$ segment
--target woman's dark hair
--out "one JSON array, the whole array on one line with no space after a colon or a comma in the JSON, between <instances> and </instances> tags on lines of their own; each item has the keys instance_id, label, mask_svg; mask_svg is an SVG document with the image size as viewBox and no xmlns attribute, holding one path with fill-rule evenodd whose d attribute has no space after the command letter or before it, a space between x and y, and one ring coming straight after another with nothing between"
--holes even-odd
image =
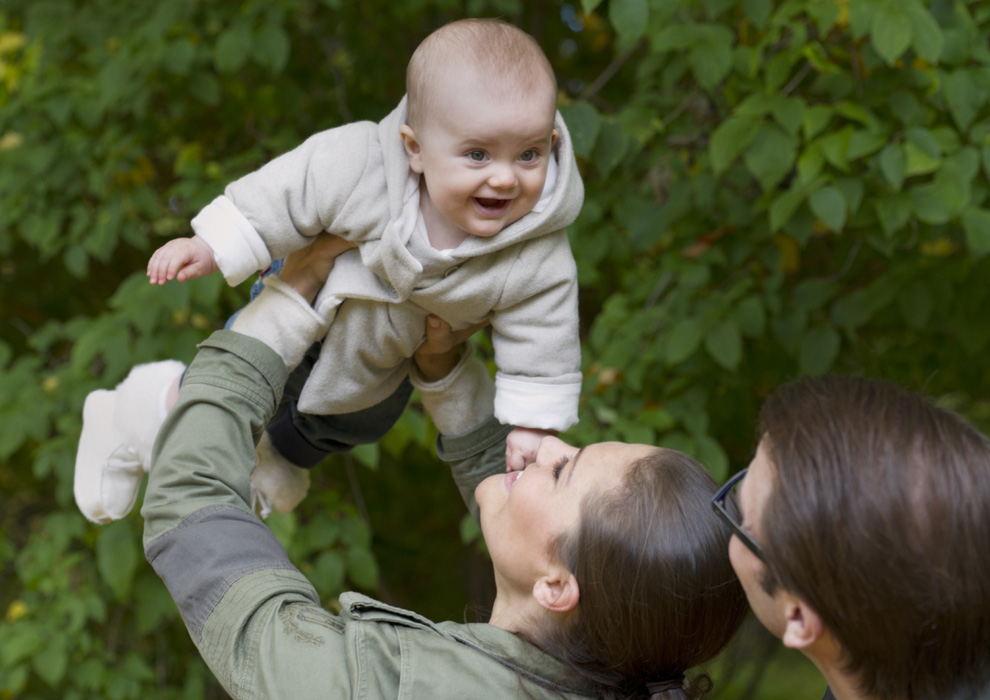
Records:
<instances>
[{"instance_id":1,"label":"woman's dark hair","mask_svg":"<svg viewBox=\"0 0 990 700\"><path fill-rule=\"evenodd\" d=\"M762 443L773 466L774 482L760 518L762 545L769 566L764 588L780 586L802 598L816 611L843 648L846 672L858 679L861 691L870 696L941 700L970 687L986 687L990 665L990 465L990 441L959 416L933 404L925 397L884 381L844 376L800 380L776 390L763 406L760 424Z\"/></svg>"},{"instance_id":2,"label":"woman's dark hair","mask_svg":"<svg viewBox=\"0 0 990 700\"><path fill-rule=\"evenodd\" d=\"M577 607L557 623L547 624L534 641L572 670L595 685L602 699L697 697L711 689L711 681L703 674L685 682L685 671L716 656L735 633L748 609L744 593L731 567L727 553L730 534L715 517L709 502L718 487L702 466L688 456L672 450L660 449L632 465L620 488L589 497L582 503L580 525L554 542L552 555L574 574L581 595Z\"/></svg>"}]
</instances>

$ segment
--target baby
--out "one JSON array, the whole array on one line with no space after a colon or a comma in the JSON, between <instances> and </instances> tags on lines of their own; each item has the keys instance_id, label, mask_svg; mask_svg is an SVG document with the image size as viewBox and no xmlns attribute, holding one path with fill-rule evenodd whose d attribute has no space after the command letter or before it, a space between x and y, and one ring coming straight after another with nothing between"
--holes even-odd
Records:
<instances>
[{"instance_id":1,"label":"baby","mask_svg":"<svg viewBox=\"0 0 990 700\"><path fill-rule=\"evenodd\" d=\"M325 417L358 414L400 395L429 313L447 320L456 331L490 319L496 366L495 415L504 423L518 426L507 439L507 468L517 471L533 461L541 437L575 425L581 383L576 270L564 228L577 218L584 191L565 125L556 111L556 82L548 61L535 41L521 30L499 20L464 20L444 26L422 41L407 69L407 96L382 123L360 122L325 131L231 185L193 219L194 237L171 241L154 254L147 268L151 283L192 279L218 270L234 285L328 231L358 246L339 257L313 308L333 319L291 413L294 421L318 424ZM104 456L114 447L87 438L86 412L76 475L77 502L105 515L109 509L79 491L91 476L98 484L116 476ZM141 431L103 428L112 441ZM127 490L101 484L99 494ZM276 450L289 457L294 449L276 443ZM115 409L122 420L139 412ZM137 453L150 453L150 446L132 446ZM177 370L173 364L155 383Z\"/></svg>"}]
</instances>

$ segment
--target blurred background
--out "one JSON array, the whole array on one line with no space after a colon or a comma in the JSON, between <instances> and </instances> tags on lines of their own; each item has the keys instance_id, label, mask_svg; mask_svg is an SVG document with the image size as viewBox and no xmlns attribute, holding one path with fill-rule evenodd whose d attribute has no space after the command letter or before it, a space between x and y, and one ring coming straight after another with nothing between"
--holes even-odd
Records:
<instances>
[{"instance_id":1,"label":"blurred background","mask_svg":"<svg viewBox=\"0 0 990 700\"><path fill-rule=\"evenodd\" d=\"M149 253L169 238L190 234L189 219L230 182L324 128L385 116L404 94L404 67L418 42L442 23L468 16L500 16L533 34L558 73L560 108L572 133L587 192L584 210L569 232L579 267L585 376L580 424L566 436L578 445L610 438L659 444L694 454L720 481L747 464L755 445L756 412L767 393L784 381L833 371L884 377L935 396L987 431L990 421L985 355L990 338L990 4L976 0L575 0L243 0L0 0L0 698L225 698L191 643L168 595L142 556L139 513L102 528L86 523L72 501L72 473L83 399L92 389L113 387L136 362L192 357L196 345L247 300L248 287L228 288L220 277L152 288L143 274ZM443 466L431 452L436 432L415 401L384 441L317 466L310 495L297 512L268 521L331 609L341 591L354 588L437 619L483 620L493 592L486 555ZM707 669L716 681L714 699L820 698L825 684L803 657L785 650L751 619L730 649ZM485 334L477 335L479 351L491 355Z\"/></svg>"}]
</instances>

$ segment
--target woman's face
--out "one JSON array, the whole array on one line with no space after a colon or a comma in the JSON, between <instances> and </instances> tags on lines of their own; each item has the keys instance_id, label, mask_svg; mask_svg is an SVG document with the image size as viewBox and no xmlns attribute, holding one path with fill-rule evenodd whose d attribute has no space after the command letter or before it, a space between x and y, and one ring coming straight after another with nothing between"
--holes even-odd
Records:
<instances>
[{"instance_id":1,"label":"woman's face","mask_svg":"<svg viewBox=\"0 0 990 700\"><path fill-rule=\"evenodd\" d=\"M528 591L550 561L550 547L555 538L573 529L579 522L581 504L586 495L606 492L619 486L632 463L659 449L653 446L618 443L598 443L579 450L552 436L542 440L535 462L522 471L489 477L477 487L475 495L481 510L482 529L493 563L499 585L508 585Z\"/></svg>"}]
</instances>

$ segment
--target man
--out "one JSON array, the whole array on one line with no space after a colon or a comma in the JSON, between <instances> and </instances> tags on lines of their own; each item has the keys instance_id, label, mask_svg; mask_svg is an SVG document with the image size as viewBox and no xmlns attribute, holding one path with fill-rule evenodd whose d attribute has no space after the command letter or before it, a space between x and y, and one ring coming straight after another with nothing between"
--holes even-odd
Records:
<instances>
[{"instance_id":1,"label":"man","mask_svg":"<svg viewBox=\"0 0 990 700\"><path fill-rule=\"evenodd\" d=\"M881 381L839 376L795 382L776 391L761 409L759 446L749 469L732 478L715 498L715 507L735 531L728 553L758 619L788 647L799 649L817 665L829 684L828 700L920 700L990 698L990 441L953 412L936 407L922 397Z\"/></svg>"}]
</instances>

